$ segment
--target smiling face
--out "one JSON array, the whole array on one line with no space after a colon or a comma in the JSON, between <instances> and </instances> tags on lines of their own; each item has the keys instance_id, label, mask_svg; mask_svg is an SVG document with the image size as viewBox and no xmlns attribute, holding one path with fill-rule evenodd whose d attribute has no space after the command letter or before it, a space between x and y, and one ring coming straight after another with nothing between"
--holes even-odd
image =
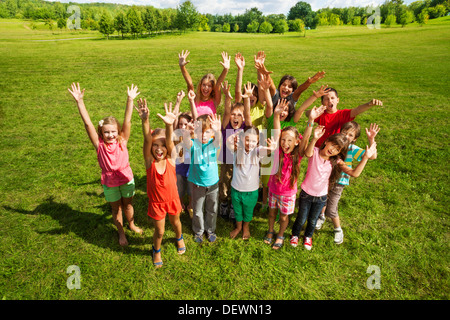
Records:
<instances>
[{"instance_id":1,"label":"smiling face","mask_svg":"<svg viewBox=\"0 0 450 320\"><path fill-rule=\"evenodd\" d=\"M322 99L322 105L326 106L326 108L325 112L332 114L333 113L337 112L337 104L339 103L339 99L336 93L337 92L331 91L328 94L323 96Z\"/></svg>"},{"instance_id":2,"label":"smiling face","mask_svg":"<svg viewBox=\"0 0 450 320\"><path fill-rule=\"evenodd\" d=\"M291 153L294 149L300 142L300 140L295 133L291 130L283 130L281 134L280 143L280 147L283 152L283 153L287 154Z\"/></svg>"},{"instance_id":3,"label":"smiling face","mask_svg":"<svg viewBox=\"0 0 450 320\"><path fill-rule=\"evenodd\" d=\"M294 91L292 81L290 80L286 80L279 86L279 90L280 96L282 99L286 98Z\"/></svg>"},{"instance_id":4,"label":"smiling face","mask_svg":"<svg viewBox=\"0 0 450 320\"><path fill-rule=\"evenodd\" d=\"M155 137L152 140L152 146L151 151L153 156L156 161L159 161L165 159L167 155L167 150L165 142L165 136L160 135Z\"/></svg>"},{"instance_id":5,"label":"smiling face","mask_svg":"<svg viewBox=\"0 0 450 320\"><path fill-rule=\"evenodd\" d=\"M207 129L202 132L202 144L204 144L208 143L211 138L212 138L213 134L213 130L211 129Z\"/></svg>"},{"instance_id":6,"label":"smiling face","mask_svg":"<svg viewBox=\"0 0 450 320\"><path fill-rule=\"evenodd\" d=\"M104 124L102 127L102 132L103 140L107 143L113 143L118 137L119 132L116 124Z\"/></svg>"},{"instance_id":7,"label":"smiling face","mask_svg":"<svg viewBox=\"0 0 450 320\"><path fill-rule=\"evenodd\" d=\"M259 136L256 134L249 133L245 133L244 146L245 150L247 153L253 150L258 144L259 140Z\"/></svg>"},{"instance_id":8,"label":"smiling face","mask_svg":"<svg viewBox=\"0 0 450 320\"><path fill-rule=\"evenodd\" d=\"M348 129L346 130L341 130L341 133L344 134L349 142L350 143L355 143L357 138L356 137L356 130L354 129Z\"/></svg>"},{"instance_id":9,"label":"smiling face","mask_svg":"<svg viewBox=\"0 0 450 320\"><path fill-rule=\"evenodd\" d=\"M178 121L178 129L186 129L189 122L186 118L182 117L180 117Z\"/></svg>"},{"instance_id":10,"label":"smiling face","mask_svg":"<svg viewBox=\"0 0 450 320\"><path fill-rule=\"evenodd\" d=\"M322 149L320 153L323 157L328 158L338 155L341 152L342 148L338 145L330 141L327 141L325 144L324 148Z\"/></svg>"}]
</instances>

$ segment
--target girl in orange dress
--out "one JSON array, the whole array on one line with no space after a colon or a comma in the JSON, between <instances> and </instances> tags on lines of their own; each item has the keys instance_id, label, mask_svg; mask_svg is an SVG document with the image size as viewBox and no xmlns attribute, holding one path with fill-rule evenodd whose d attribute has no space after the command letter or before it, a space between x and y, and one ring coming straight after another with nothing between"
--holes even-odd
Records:
<instances>
[{"instance_id":1,"label":"girl in orange dress","mask_svg":"<svg viewBox=\"0 0 450 320\"><path fill-rule=\"evenodd\" d=\"M175 232L177 244L177 250L178 254L183 254L186 250L182 233L182 227L180 219L180 215L182 208L178 193L176 179L175 160L171 152L176 150L172 139L173 131L173 124L178 115L172 112L172 106L171 102L168 109L165 103L166 116L158 115L166 124L166 129L156 129L151 132L148 117L149 113L146 100L139 99L138 103L139 107L138 111L141 118L144 137L144 145L143 150L147 176L147 192L149 200L148 215L154 222L155 229L152 248L153 264L157 267L161 267L163 263L161 257L161 244L165 228L165 218L167 213L169 216L169 220ZM177 152L172 152L175 157Z\"/></svg>"}]
</instances>

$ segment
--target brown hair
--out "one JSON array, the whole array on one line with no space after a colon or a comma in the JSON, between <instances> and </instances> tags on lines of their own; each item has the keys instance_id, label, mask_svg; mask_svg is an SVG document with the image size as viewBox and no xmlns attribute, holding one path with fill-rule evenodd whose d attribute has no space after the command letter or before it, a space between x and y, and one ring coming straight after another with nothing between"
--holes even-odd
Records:
<instances>
[{"instance_id":1,"label":"brown hair","mask_svg":"<svg viewBox=\"0 0 450 320\"><path fill-rule=\"evenodd\" d=\"M334 92L337 98L338 96L339 98L337 90L333 88L329 87L328 89L327 87L327 94L331 92ZM321 97L321 101L323 102L323 100L326 95L324 95Z\"/></svg>"},{"instance_id":2,"label":"brown hair","mask_svg":"<svg viewBox=\"0 0 450 320\"><path fill-rule=\"evenodd\" d=\"M239 140L240 142L238 146L237 145L236 154L237 155L236 164L238 166L242 166L244 163L243 157L243 153L245 149L245 135L248 134L252 134L257 136L258 138L258 146L259 144L259 137L260 133L258 128L252 125L253 126L245 126L244 130L239 133ZM258 162L254 163L251 164L258 164Z\"/></svg>"},{"instance_id":3,"label":"brown hair","mask_svg":"<svg viewBox=\"0 0 450 320\"><path fill-rule=\"evenodd\" d=\"M281 79L280 81L277 89L279 90L281 85L287 80L291 81L292 87L294 92L297 89L298 85L297 81L295 77L290 75L284 75Z\"/></svg>"},{"instance_id":4,"label":"brown hair","mask_svg":"<svg viewBox=\"0 0 450 320\"><path fill-rule=\"evenodd\" d=\"M204 75L198 84L197 87L196 102L198 102L204 98L205 98L202 93L201 87L204 80L206 80L210 82L212 86L212 90L210 95L210 99L214 99L215 95L215 93L214 88L216 84L216 80L213 74L209 73L205 75Z\"/></svg>"},{"instance_id":5,"label":"brown hair","mask_svg":"<svg viewBox=\"0 0 450 320\"><path fill-rule=\"evenodd\" d=\"M346 156L348 149L348 140L343 133L338 133L330 136L324 141L320 148L321 149L325 148L325 143L330 142L340 148L340 153L336 155L329 158L333 168L329 178L329 190L333 187L340 175L342 171L337 164L338 159L345 161Z\"/></svg>"},{"instance_id":6,"label":"brown hair","mask_svg":"<svg viewBox=\"0 0 450 320\"><path fill-rule=\"evenodd\" d=\"M294 147L293 151L291 152L293 165L292 166L292 171L290 175L290 188L294 188L294 184L295 184L300 173L300 163L299 161L301 152L300 147L300 143ZM294 133L296 139L300 139L300 135L297 129L292 126L288 126L281 131L280 140L281 142L281 137L283 132L290 131ZM282 174L283 175L282 171L284 159L284 156L279 158L279 163L278 170L276 176L281 183ZM280 145L280 142L277 144Z\"/></svg>"},{"instance_id":7,"label":"brown hair","mask_svg":"<svg viewBox=\"0 0 450 320\"><path fill-rule=\"evenodd\" d=\"M360 127L360 126L357 122L353 121L348 122L344 123L342 127L341 128L341 132L352 130L355 132L355 140L359 137L361 132ZM349 142L350 144L350 141Z\"/></svg>"}]
</instances>

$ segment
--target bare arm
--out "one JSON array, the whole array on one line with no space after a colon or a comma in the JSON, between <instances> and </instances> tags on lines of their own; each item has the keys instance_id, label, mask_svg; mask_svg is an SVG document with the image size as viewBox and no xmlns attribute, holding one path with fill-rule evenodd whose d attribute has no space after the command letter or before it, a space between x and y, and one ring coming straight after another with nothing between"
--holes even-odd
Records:
<instances>
[{"instance_id":1,"label":"bare arm","mask_svg":"<svg viewBox=\"0 0 450 320\"><path fill-rule=\"evenodd\" d=\"M85 127L85 129L91 142L97 151L99 144L99 139L98 134L90 118L86 108L83 100L85 88L81 91L79 83L72 83L71 89L67 89L72 95L77 103L77 106L83 122Z\"/></svg>"},{"instance_id":2,"label":"bare arm","mask_svg":"<svg viewBox=\"0 0 450 320\"><path fill-rule=\"evenodd\" d=\"M187 91L194 90L194 86L192 80L192 79L186 68L186 66L190 61L187 60L187 56L188 56L190 52L188 50L184 51L184 49L180 55L179 53L179 64L181 71L182 74L186 82L187 86Z\"/></svg>"},{"instance_id":3,"label":"bare arm","mask_svg":"<svg viewBox=\"0 0 450 320\"><path fill-rule=\"evenodd\" d=\"M297 87L297 88L293 93L293 97L294 101L297 101L300 96L304 91L308 89L310 85L321 79L325 76L325 72L323 71L319 72L317 72L313 77L309 77L304 83Z\"/></svg>"},{"instance_id":4,"label":"bare arm","mask_svg":"<svg viewBox=\"0 0 450 320\"><path fill-rule=\"evenodd\" d=\"M153 161L153 157L151 152L152 140L151 132L150 127L148 116L149 116L149 111L147 107L147 103L145 99L138 99L138 107L140 108L135 108L138 112L142 122L142 130L144 138L143 153L144 160L146 169L150 168Z\"/></svg>"},{"instance_id":5,"label":"bare arm","mask_svg":"<svg viewBox=\"0 0 450 320\"><path fill-rule=\"evenodd\" d=\"M225 129L228 124L230 120L231 108L231 101L232 99L230 91L230 86L229 86L227 81L225 81L222 85L225 97L224 108L224 112L222 122L222 129Z\"/></svg>"},{"instance_id":6,"label":"bare arm","mask_svg":"<svg viewBox=\"0 0 450 320\"><path fill-rule=\"evenodd\" d=\"M174 108L173 113L178 114L180 109L180 107L182 100L185 96L185 94L183 90L182 90L177 94L177 98L176 103ZM173 127L175 131L178 126L178 118L174 121L173 126Z\"/></svg>"},{"instance_id":7,"label":"bare arm","mask_svg":"<svg viewBox=\"0 0 450 320\"><path fill-rule=\"evenodd\" d=\"M127 142L128 140L130 135L131 127L131 118L133 110L133 102L136 97L141 93L136 91L138 91L138 87L131 84L131 90L128 86L127 91L127 103L125 112L124 121L122 127L122 131L121 135Z\"/></svg>"},{"instance_id":8,"label":"bare arm","mask_svg":"<svg viewBox=\"0 0 450 320\"><path fill-rule=\"evenodd\" d=\"M237 53L235 57L235 62L237 66L237 75L235 87L235 101L240 103L242 99L242 95L241 90L242 86L243 72L245 64L245 60L241 53Z\"/></svg>"},{"instance_id":9,"label":"bare arm","mask_svg":"<svg viewBox=\"0 0 450 320\"><path fill-rule=\"evenodd\" d=\"M351 168L346 165L342 160L338 161L338 165L339 165L343 172L353 177L359 177L368 161L372 157L375 152L376 154L376 142L369 147L369 146L366 147L366 151L363 156L361 161L359 163L355 168Z\"/></svg>"},{"instance_id":10,"label":"bare arm","mask_svg":"<svg viewBox=\"0 0 450 320\"><path fill-rule=\"evenodd\" d=\"M172 112L172 102L171 104L170 102L168 107L166 103L164 104L165 110L165 116L163 116L159 113L156 115L163 120L166 126L165 134L166 136L166 143L167 155L168 155L167 159L174 165L176 157L176 153L177 152L173 153L175 146L173 140L173 124L179 115Z\"/></svg>"},{"instance_id":11,"label":"bare arm","mask_svg":"<svg viewBox=\"0 0 450 320\"><path fill-rule=\"evenodd\" d=\"M305 151L304 155L309 158L314 155L314 148L315 144L323 135L325 131L325 127L319 125L319 126L315 128L313 138L309 143Z\"/></svg>"},{"instance_id":12,"label":"bare arm","mask_svg":"<svg viewBox=\"0 0 450 320\"><path fill-rule=\"evenodd\" d=\"M362 113L368 110L373 106L377 105L378 106L383 106L382 101L374 99L372 99L372 100L355 108L351 110L350 117L353 118Z\"/></svg>"},{"instance_id":13,"label":"bare arm","mask_svg":"<svg viewBox=\"0 0 450 320\"><path fill-rule=\"evenodd\" d=\"M219 63L223 66L223 70L219 77L217 81L214 89L215 91L215 106L218 107L221 101L221 87L222 83L225 79L226 75L227 75L230 68L230 58L226 52L222 52L222 57L223 61Z\"/></svg>"},{"instance_id":14,"label":"bare arm","mask_svg":"<svg viewBox=\"0 0 450 320\"><path fill-rule=\"evenodd\" d=\"M245 86L244 87L245 92L243 98L244 96L244 114L243 112L245 124L246 126L250 126L252 125L250 109L250 96L252 96L254 87L253 88L251 82L247 82L247 85Z\"/></svg>"},{"instance_id":15,"label":"bare arm","mask_svg":"<svg viewBox=\"0 0 450 320\"><path fill-rule=\"evenodd\" d=\"M192 90L191 89L188 93L188 98L190 105L192 116L192 117L194 121L197 120L198 115L197 110L195 103L195 99L196 95L194 91Z\"/></svg>"},{"instance_id":16,"label":"bare arm","mask_svg":"<svg viewBox=\"0 0 450 320\"><path fill-rule=\"evenodd\" d=\"M371 147L375 142L375 138L378 133L380 129L378 125L376 123L372 123L369 129L365 128L369 143L369 147ZM377 157L377 151L376 148L374 154L368 159L376 159Z\"/></svg>"},{"instance_id":17,"label":"bare arm","mask_svg":"<svg viewBox=\"0 0 450 320\"><path fill-rule=\"evenodd\" d=\"M304 132L302 142L301 140L300 147L301 154L302 158L306 153L306 149L311 145L308 142L310 138L314 124L314 120L318 117L323 114L326 108L326 107L322 106L318 108L314 107L313 107L308 118L308 122ZM313 147L315 143L316 142L314 142Z\"/></svg>"}]
</instances>

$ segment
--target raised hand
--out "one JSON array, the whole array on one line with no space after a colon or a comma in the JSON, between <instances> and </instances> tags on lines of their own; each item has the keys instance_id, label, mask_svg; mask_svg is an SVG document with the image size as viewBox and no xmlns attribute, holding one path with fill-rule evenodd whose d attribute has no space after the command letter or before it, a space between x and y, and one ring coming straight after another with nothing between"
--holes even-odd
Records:
<instances>
[{"instance_id":1,"label":"raised hand","mask_svg":"<svg viewBox=\"0 0 450 320\"><path fill-rule=\"evenodd\" d=\"M146 99L144 99L140 98L138 101L138 107L134 106L134 108L138 111L139 117L142 119L140 120L144 120L148 119L149 113L149 111L147 107L147 103Z\"/></svg>"},{"instance_id":2,"label":"raised hand","mask_svg":"<svg viewBox=\"0 0 450 320\"><path fill-rule=\"evenodd\" d=\"M325 74L325 71L320 71L316 73L313 77L309 77L308 80L308 81L310 84L314 83L319 80L323 78L324 78Z\"/></svg>"},{"instance_id":3,"label":"raised hand","mask_svg":"<svg viewBox=\"0 0 450 320\"><path fill-rule=\"evenodd\" d=\"M259 62L256 62L255 65L255 67L261 74L268 75L274 72L271 71L268 71L263 63Z\"/></svg>"},{"instance_id":4,"label":"raised hand","mask_svg":"<svg viewBox=\"0 0 450 320\"><path fill-rule=\"evenodd\" d=\"M270 81L267 75L263 74L261 74L261 79L258 79L258 83L259 87L262 91L269 89L270 85Z\"/></svg>"},{"instance_id":5,"label":"raised hand","mask_svg":"<svg viewBox=\"0 0 450 320\"><path fill-rule=\"evenodd\" d=\"M179 112L176 114L175 115L172 111L172 103L169 103L169 107L168 108L167 103L164 104L166 116L163 116L159 113L156 115L163 120L166 125L172 125L180 114Z\"/></svg>"},{"instance_id":6,"label":"raised hand","mask_svg":"<svg viewBox=\"0 0 450 320\"><path fill-rule=\"evenodd\" d=\"M327 94L328 94L331 89L332 88L328 88L328 85L322 85L319 90L315 91L313 91L313 95L317 98L319 98Z\"/></svg>"},{"instance_id":7,"label":"raised hand","mask_svg":"<svg viewBox=\"0 0 450 320\"><path fill-rule=\"evenodd\" d=\"M323 106L321 106L317 108L314 106L311 110L309 114L309 119L310 121L314 121L317 118L323 114L326 109L326 107L322 105Z\"/></svg>"},{"instance_id":8,"label":"raised hand","mask_svg":"<svg viewBox=\"0 0 450 320\"><path fill-rule=\"evenodd\" d=\"M274 115L279 115L283 112L285 108L288 108L288 101L285 99L280 99L282 100L278 100L278 103L274 110Z\"/></svg>"},{"instance_id":9,"label":"raised hand","mask_svg":"<svg viewBox=\"0 0 450 320\"><path fill-rule=\"evenodd\" d=\"M184 66L190 62L187 58L190 53L187 49L186 51L183 50L181 54L178 55L179 59L179 65L180 67Z\"/></svg>"},{"instance_id":10,"label":"raised hand","mask_svg":"<svg viewBox=\"0 0 450 320\"><path fill-rule=\"evenodd\" d=\"M189 90L188 95L188 99L190 100L194 100L196 96L195 92L193 90Z\"/></svg>"},{"instance_id":11,"label":"raised hand","mask_svg":"<svg viewBox=\"0 0 450 320\"><path fill-rule=\"evenodd\" d=\"M382 101L376 99L373 99L367 103L369 104L367 105L372 106L381 106L383 105Z\"/></svg>"},{"instance_id":12,"label":"raised hand","mask_svg":"<svg viewBox=\"0 0 450 320\"><path fill-rule=\"evenodd\" d=\"M222 83L221 86L224 93L225 97L229 97L227 98L231 99L233 98L230 92L231 85L228 84L228 81L226 81Z\"/></svg>"},{"instance_id":13,"label":"raised hand","mask_svg":"<svg viewBox=\"0 0 450 320\"><path fill-rule=\"evenodd\" d=\"M141 93L136 91L138 91L138 87L133 84L131 86L131 90L128 86L127 89L127 93L129 98L133 100Z\"/></svg>"},{"instance_id":14,"label":"raised hand","mask_svg":"<svg viewBox=\"0 0 450 320\"><path fill-rule=\"evenodd\" d=\"M264 65L265 59L266 57L264 51L259 51L254 57L255 64L259 63L260 64Z\"/></svg>"},{"instance_id":15,"label":"raised hand","mask_svg":"<svg viewBox=\"0 0 450 320\"><path fill-rule=\"evenodd\" d=\"M224 69L230 69L230 57L229 57L227 52L223 52L221 53L223 61L219 63L223 66Z\"/></svg>"},{"instance_id":16,"label":"raised hand","mask_svg":"<svg viewBox=\"0 0 450 320\"><path fill-rule=\"evenodd\" d=\"M368 140L373 142L380 129L378 125L376 123L372 123L371 125L370 123L370 127L369 129L365 128L366 134L368 138Z\"/></svg>"},{"instance_id":17,"label":"raised hand","mask_svg":"<svg viewBox=\"0 0 450 320\"><path fill-rule=\"evenodd\" d=\"M244 69L245 64L245 60L243 56L239 51L235 56L235 62L239 70L240 69Z\"/></svg>"},{"instance_id":18,"label":"raised hand","mask_svg":"<svg viewBox=\"0 0 450 320\"><path fill-rule=\"evenodd\" d=\"M181 103L182 99L185 97L185 93L182 89L179 93L178 91L177 98L177 103Z\"/></svg>"},{"instance_id":19,"label":"raised hand","mask_svg":"<svg viewBox=\"0 0 450 320\"><path fill-rule=\"evenodd\" d=\"M245 84L244 87L244 95L243 93L242 98L249 98L254 95L253 94L254 87L251 82L247 82L246 86Z\"/></svg>"},{"instance_id":20,"label":"raised hand","mask_svg":"<svg viewBox=\"0 0 450 320\"><path fill-rule=\"evenodd\" d=\"M71 91L68 87L68 90L72 95L77 102L81 100L83 100L85 89L84 89L81 91L79 83L75 84L76 83L72 83L71 86Z\"/></svg>"},{"instance_id":21,"label":"raised hand","mask_svg":"<svg viewBox=\"0 0 450 320\"><path fill-rule=\"evenodd\" d=\"M213 115L208 115L208 118L211 124L211 129L216 132L221 130L221 125L220 114L218 117L217 114L211 114Z\"/></svg>"},{"instance_id":22,"label":"raised hand","mask_svg":"<svg viewBox=\"0 0 450 320\"><path fill-rule=\"evenodd\" d=\"M314 133L314 139L318 140L319 139L322 137L325 132L325 126L323 126L319 125L319 126L315 128Z\"/></svg>"},{"instance_id":23,"label":"raised hand","mask_svg":"<svg viewBox=\"0 0 450 320\"><path fill-rule=\"evenodd\" d=\"M275 151L277 147L277 143L275 139L273 138L275 137L271 137L266 139L267 150L274 151Z\"/></svg>"}]
</instances>

